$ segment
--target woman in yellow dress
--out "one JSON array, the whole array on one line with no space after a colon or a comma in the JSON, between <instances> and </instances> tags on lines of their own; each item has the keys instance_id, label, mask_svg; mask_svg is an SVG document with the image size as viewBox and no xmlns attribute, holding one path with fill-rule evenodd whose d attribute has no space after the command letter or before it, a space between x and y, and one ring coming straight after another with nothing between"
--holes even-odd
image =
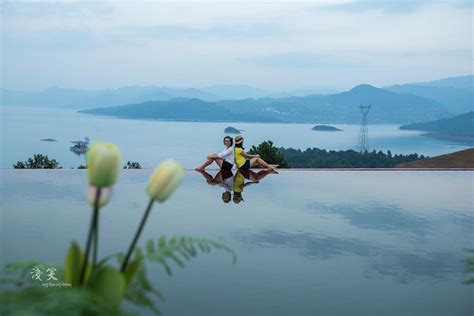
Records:
<instances>
[{"instance_id":1,"label":"woman in yellow dress","mask_svg":"<svg viewBox=\"0 0 474 316\"><path fill-rule=\"evenodd\" d=\"M278 165L271 165L267 163L262 159L261 159L259 155L252 155L245 152L243 146L244 139L240 134L234 138L235 143L234 150L234 157L236 165L239 170L248 170L251 168L260 168L275 171Z\"/></svg>"}]
</instances>

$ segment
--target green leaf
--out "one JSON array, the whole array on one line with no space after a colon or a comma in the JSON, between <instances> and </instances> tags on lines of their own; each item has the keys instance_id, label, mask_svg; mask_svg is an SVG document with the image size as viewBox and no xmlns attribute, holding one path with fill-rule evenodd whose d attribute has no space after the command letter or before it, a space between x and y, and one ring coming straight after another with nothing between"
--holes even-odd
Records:
<instances>
[{"instance_id":1,"label":"green leaf","mask_svg":"<svg viewBox=\"0 0 474 316\"><path fill-rule=\"evenodd\" d=\"M154 253L155 251L154 243L153 240L149 239L148 241L147 239L146 246L146 250L148 254Z\"/></svg>"},{"instance_id":2,"label":"green leaf","mask_svg":"<svg viewBox=\"0 0 474 316\"><path fill-rule=\"evenodd\" d=\"M64 269L64 283L70 283L73 287L79 285L82 267L85 257L83 253L77 243L73 241L68 249L65 260ZM85 278L86 281L92 271L92 266L87 263Z\"/></svg>"},{"instance_id":3,"label":"green leaf","mask_svg":"<svg viewBox=\"0 0 474 316\"><path fill-rule=\"evenodd\" d=\"M182 236L181 242L184 249L191 257L195 257L197 254L197 252L193 244L193 240L189 238L183 237Z\"/></svg>"},{"instance_id":4,"label":"green leaf","mask_svg":"<svg viewBox=\"0 0 474 316\"><path fill-rule=\"evenodd\" d=\"M189 261L190 259L190 257L183 249L179 248L177 250L185 259Z\"/></svg>"},{"instance_id":5,"label":"green leaf","mask_svg":"<svg viewBox=\"0 0 474 316\"><path fill-rule=\"evenodd\" d=\"M128 264L124 272L125 280L126 280L126 284L129 285L133 279L134 276L137 271L142 263L143 258L136 258Z\"/></svg>"},{"instance_id":6,"label":"green leaf","mask_svg":"<svg viewBox=\"0 0 474 316\"><path fill-rule=\"evenodd\" d=\"M231 254L233 258L233 263L235 264L237 261L237 256L235 252L230 248L214 240L208 240L208 243L212 245L215 248L221 250L223 250Z\"/></svg>"},{"instance_id":7,"label":"green leaf","mask_svg":"<svg viewBox=\"0 0 474 316\"><path fill-rule=\"evenodd\" d=\"M149 255L149 258L154 261L159 263L164 267L167 274L171 276L172 274L171 268L170 267L166 261L165 258L155 253L156 254L153 254Z\"/></svg>"},{"instance_id":8,"label":"green leaf","mask_svg":"<svg viewBox=\"0 0 474 316\"><path fill-rule=\"evenodd\" d=\"M201 251L202 252L206 252L206 249L203 242L200 240L196 240L196 242L198 245L198 246Z\"/></svg>"},{"instance_id":9,"label":"green leaf","mask_svg":"<svg viewBox=\"0 0 474 316\"><path fill-rule=\"evenodd\" d=\"M169 244L169 245L173 247L177 246L178 242L178 240L176 236L174 236L170 239Z\"/></svg>"},{"instance_id":10,"label":"green leaf","mask_svg":"<svg viewBox=\"0 0 474 316\"><path fill-rule=\"evenodd\" d=\"M172 260L182 268L184 268L184 264L175 254L171 254L170 256Z\"/></svg>"},{"instance_id":11,"label":"green leaf","mask_svg":"<svg viewBox=\"0 0 474 316\"><path fill-rule=\"evenodd\" d=\"M163 235L159 238L158 242L158 246L160 250L165 248L166 246L166 239L165 235Z\"/></svg>"},{"instance_id":12,"label":"green leaf","mask_svg":"<svg viewBox=\"0 0 474 316\"><path fill-rule=\"evenodd\" d=\"M472 278L468 280L463 282L464 283L470 285L470 284L474 284L474 278Z\"/></svg>"},{"instance_id":13,"label":"green leaf","mask_svg":"<svg viewBox=\"0 0 474 316\"><path fill-rule=\"evenodd\" d=\"M127 265L127 266L124 272L125 277L127 285L128 286L132 281L134 276L140 269L144 269L143 264L143 255L140 249L141 248L136 248L135 253L135 259Z\"/></svg>"},{"instance_id":14,"label":"green leaf","mask_svg":"<svg viewBox=\"0 0 474 316\"><path fill-rule=\"evenodd\" d=\"M114 307L118 307L121 301L124 296L126 288L126 281L124 276L117 270L109 266L103 266L93 272L88 283L88 287L94 292L104 299L107 303Z\"/></svg>"}]
</instances>

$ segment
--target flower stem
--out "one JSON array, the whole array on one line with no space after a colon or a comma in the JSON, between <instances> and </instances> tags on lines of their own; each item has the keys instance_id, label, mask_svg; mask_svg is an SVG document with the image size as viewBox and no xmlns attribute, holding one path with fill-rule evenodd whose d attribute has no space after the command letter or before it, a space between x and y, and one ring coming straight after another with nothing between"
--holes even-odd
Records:
<instances>
[{"instance_id":1,"label":"flower stem","mask_svg":"<svg viewBox=\"0 0 474 316\"><path fill-rule=\"evenodd\" d=\"M94 209L89 230L86 246L84 259L81 271L80 280L79 284L83 284L84 279L86 270L87 264L89 257L91 242L92 239L95 234L95 230L98 217L99 205L101 190L101 188L97 188L94 204Z\"/></svg>"},{"instance_id":2,"label":"flower stem","mask_svg":"<svg viewBox=\"0 0 474 316\"><path fill-rule=\"evenodd\" d=\"M93 267L95 270L97 263L98 244L99 225L99 209L97 209L96 219L94 228L93 241L93 255L92 253L93 259Z\"/></svg>"},{"instance_id":3,"label":"flower stem","mask_svg":"<svg viewBox=\"0 0 474 316\"><path fill-rule=\"evenodd\" d=\"M143 229L148 216L150 212L153 205L154 201L153 199L150 199L149 203L146 209L139 226L131 243L127 253L121 267L121 272L124 272L125 270L131 255L134 249Z\"/></svg>"}]
</instances>

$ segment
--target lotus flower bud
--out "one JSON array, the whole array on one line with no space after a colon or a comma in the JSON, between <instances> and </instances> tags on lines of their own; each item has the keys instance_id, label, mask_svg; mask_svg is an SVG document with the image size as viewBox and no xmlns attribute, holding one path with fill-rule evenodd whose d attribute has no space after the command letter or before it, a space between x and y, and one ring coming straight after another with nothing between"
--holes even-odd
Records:
<instances>
[{"instance_id":1,"label":"lotus flower bud","mask_svg":"<svg viewBox=\"0 0 474 316\"><path fill-rule=\"evenodd\" d=\"M94 142L91 146L87 154L88 178L90 186L99 187L110 187L116 182L119 173L121 160L121 156L119 148L113 144L102 142Z\"/></svg>"},{"instance_id":2,"label":"lotus flower bud","mask_svg":"<svg viewBox=\"0 0 474 316\"><path fill-rule=\"evenodd\" d=\"M152 199L159 202L164 202L175 190L179 186L183 179L185 174L185 170L180 164L173 160L166 160L157 168L155 170L149 181L147 188L147 192Z\"/></svg>"},{"instance_id":3,"label":"lotus flower bud","mask_svg":"<svg viewBox=\"0 0 474 316\"><path fill-rule=\"evenodd\" d=\"M112 194L112 189L110 188L101 188L101 194L99 200L99 208L101 208L106 205L109 201ZM95 201L98 188L90 186L88 190L87 195L88 202L91 207L95 207Z\"/></svg>"}]
</instances>

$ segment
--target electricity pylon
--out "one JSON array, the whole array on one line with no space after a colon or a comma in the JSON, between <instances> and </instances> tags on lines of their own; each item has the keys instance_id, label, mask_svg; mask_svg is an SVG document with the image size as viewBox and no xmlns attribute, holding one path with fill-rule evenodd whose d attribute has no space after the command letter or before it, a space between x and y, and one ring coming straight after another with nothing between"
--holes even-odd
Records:
<instances>
[{"instance_id":1,"label":"electricity pylon","mask_svg":"<svg viewBox=\"0 0 474 316\"><path fill-rule=\"evenodd\" d=\"M364 153L365 151L369 152L369 143L367 118L369 112L371 108L371 105L367 106L362 106L361 104L360 108L362 113L362 119L360 131L358 141L357 148L360 153Z\"/></svg>"}]
</instances>

